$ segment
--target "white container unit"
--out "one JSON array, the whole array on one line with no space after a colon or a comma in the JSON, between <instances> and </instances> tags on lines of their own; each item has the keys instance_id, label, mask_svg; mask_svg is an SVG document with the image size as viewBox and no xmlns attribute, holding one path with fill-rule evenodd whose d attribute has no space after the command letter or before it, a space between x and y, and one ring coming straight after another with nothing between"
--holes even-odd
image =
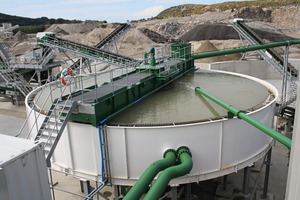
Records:
<instances>
[{"instance_id":1,"label":"white container unit","mask_svg":"<svg viewBox=\"0 0 300 200\"><path fill-rule=\"evenodd\" d=\"M0 134L0 200L51 200L50 186L49 185L47 172L46 163L41 144L28 140L5 135Z\"/></svg>"}]
</instances>

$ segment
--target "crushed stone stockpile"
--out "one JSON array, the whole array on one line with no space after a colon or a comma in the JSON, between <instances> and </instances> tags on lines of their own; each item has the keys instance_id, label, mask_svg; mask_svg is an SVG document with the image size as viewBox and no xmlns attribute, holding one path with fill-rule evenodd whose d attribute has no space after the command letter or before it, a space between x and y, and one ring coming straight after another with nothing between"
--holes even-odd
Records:
<instances>
[{"instance_id":1,"label":"crushed stone stockpile","mask_svg":"<svg viewBox=\"0 0 300 200\"><path fill-rule=\"evenodd\" d=\"M235 39L239 39L239 36L237 32L231 27L227 25L223 24L205 24L203 25L199 25L189 31L181 37L180 36L180 40L187 42L191 41L210 40L220 40Z\"/></svg>"},{"instance_id":2,"label":"crushed stone stockpile","mask_svg":"<svg viewBox=\"0 0 300 200\"><path fill-rule=\"evenodd\" d=\"M236 39L240 39L240 38L238 34L232 27L227 25L228 24L202 24L204 25L199 25L189 31L181 37L180 36L180 40L187 42L191 41L210 40L225 40ZM285 40L288 40L295 39L286 35L273 32L265 31L257 29L253 29L254 32L263 39L265 39L273 42Z\"/></svg>"},{"instance_id":3,"label":"crushed stone stockpile","mask_svg":"<svg viewBox=\"0 0 300 200\"><path fill-rule=\"evenodd\" d=\"M208 58L200 59L195 60L196 63L203 63L218 62L232 60L240 60L241 56L240 52L236 54L226 55L221 56L217 56ZM195 49L194 53L200 53L204 52L215 51L219 49L211 41L207 40L199 42L192 42L193 46L194 44ZM232 41L232 43L236 43L236 41Z\"/></svg>"}]
</instances>

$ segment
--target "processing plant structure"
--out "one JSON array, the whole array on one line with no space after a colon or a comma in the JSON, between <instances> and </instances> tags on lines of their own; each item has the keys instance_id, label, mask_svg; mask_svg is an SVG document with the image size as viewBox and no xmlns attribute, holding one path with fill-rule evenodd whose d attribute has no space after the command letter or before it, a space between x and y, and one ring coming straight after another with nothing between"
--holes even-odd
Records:
<instances>
[{"instance_id":1,"label":"processing plant structure","mask_svg":"<svg viewBox=\"0 0 300 200\"><path fill-rule=\"evenodd\" d=\"M159 49L151 48L138 59L123 56L103 50L102 47L131 26L127 24L122 24L102 42L94 47L87 46L59 38L54 33L46 32L37 34L37 42L47 48L76 54L83 57L76 63L80 65L87 60L111 64L106 70L97 70L96 65L92 73L83 74L71 68L64 69L58 76L50 76L45 84L33 90L26 96L25 103L28 117L24 126L30 127L26 138L42 142L47 166L51 170L55 170L98 183L95 189L87 192L86 199L92 199L106 184L115 186L115 197L124 196L124 199L158 199L166 193L168 185L171 185L172 199L176 199L176 187L228 175L243 169L247 169L260 159L271 155L273 138L290 148L291 140L273 130L275 107L282 113L295 99L298 71L287 61L287 57L283 59L270 48L299 44L300 40L295 40L264 44L260 38L247 27L241 19L236 19L231 24L251 45L246 47L194 54L190 43L175 43L168 46L162 55ZM270 84L254 77L230 72L195 69L194 60L209 57L249 51L256 51L285 77L284 82L292 92L285 90L279 106L276 101L279 97L277 90ZM253 93L259 94L254 98ZM51 188L55 188L51 182Z\"/></svg>"}]
</instances>

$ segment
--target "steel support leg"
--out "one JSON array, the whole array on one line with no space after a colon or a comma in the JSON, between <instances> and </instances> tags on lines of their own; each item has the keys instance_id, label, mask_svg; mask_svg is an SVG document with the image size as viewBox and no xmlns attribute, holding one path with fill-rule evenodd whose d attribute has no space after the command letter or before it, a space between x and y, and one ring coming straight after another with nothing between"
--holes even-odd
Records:
<instances>
[{"instance_id":1,"label":"steel support leg","mask_svg":"<svg viewBox=\"0 0 300 200\"><path fill-rule=\"evenodd\" d=\"M226 191L227 187L227 177L229 176L226 175L224 176L223 177L223 190Z\"/></svg>"},{"instance_id":2,"label":"steel support leg","mask_svg":"<svg viewBox=\"0 0 300 200\"><path fill-rule=\"evenodd\" d=\"M177 187L175 186L171 188L171 200L177 200Z\"/></svg>"},{"instance_id":3,"label":"steel support leg","mask_svg":"<svg viewBox=\"0 0 300 200\"><path fill-rule=\"evenodd\" d=\"M118 185L117 185L112 186L114 187L114 198L112 199L118 200L119 196L120 196L119 187Z\"/></svg>"},{"instance_id":4,"label":"steel support leg","mask_svg":"<svg viewBox=\"0 0 300 200\"><path fill-rule=\"evenodd\" d=\"M82 179L81 181L80 179L80 184L81 192L84 193L85 197L86 196L91 192L90 182L91 181Z\"/></svg>"},{"instance_id":5,"label":"steel support leg","mask_svg":"<svg viewBox=\"0 0 300 200\"><path fill-rule=\"evenodd\" d=\"M244 170L243 186L243 190L242 192L245 200L246 199L247 199L249 195L250 191L250 186L249 188L250 180L250 175L251 171L250 167L246 167Z\"/></svg>"},{"instance_id":6,"label":"steel support leg","mask_svg":"<svg viewBox=\"0 0 300 200\"><path fill-rule=\"evenodd\" d=\"M185 184L185 199L191 199L191 183L187 183L189 184Z\"/></svg>"},{"instance_id":7,"label":"steel support leg","mask_svg":"<svg viewBox=\"0 0 300 200\"><path fill-rule=\"evenodd\" d=\"M52 199L55 200L54 186L53 182L53 178L51 168L48 168L50 181L50 186L52 195Z\"/></svg>"},{"instance_id":8,"label":"steel support leg","mask_svg":"<svg viewBox=\"0 0 300 200\"><path fill-rule=\"evenodd\" d=\"M272 148L273 147L271 147L268 152L267 155L267 159L265 165L266 163L265 176L264 183L263 194L263 198L267 198L268 189L269 179L270 170L271 164Z\"/></svg>"},{"instance_id":9,"label":"steel support leg","mask_svg":"<svg viewBox=\"0 0 300 200\"><path fill-rule=\"evenodd\" d=\"M38 85L41 86L42 85L41 80L41 72L39 69L37 72L37 77Z\"/></svg>"}]
</instances>

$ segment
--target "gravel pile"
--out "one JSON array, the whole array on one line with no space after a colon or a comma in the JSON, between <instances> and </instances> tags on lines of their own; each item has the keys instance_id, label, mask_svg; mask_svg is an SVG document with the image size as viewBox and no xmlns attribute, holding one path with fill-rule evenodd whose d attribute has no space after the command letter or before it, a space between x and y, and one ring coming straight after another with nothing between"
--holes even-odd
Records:
<instances>
[{"instance_id":1,"label":"gravel pile","mask_svg":"<svg viewBox=\"0 0 300 200\"><path fill-rule=\"evenodd\" d=\"M230 26L223 24L205 24L203 25L199 25L192 29L181 37L180 36L180 40L187 42L191 41L210 40L225 40L238 39L240 38L237 32ZM252 29L255 33L263 39L274 42L295 39L293 38L283 34L256 29Z\"/></svg>"}]
</instances>

